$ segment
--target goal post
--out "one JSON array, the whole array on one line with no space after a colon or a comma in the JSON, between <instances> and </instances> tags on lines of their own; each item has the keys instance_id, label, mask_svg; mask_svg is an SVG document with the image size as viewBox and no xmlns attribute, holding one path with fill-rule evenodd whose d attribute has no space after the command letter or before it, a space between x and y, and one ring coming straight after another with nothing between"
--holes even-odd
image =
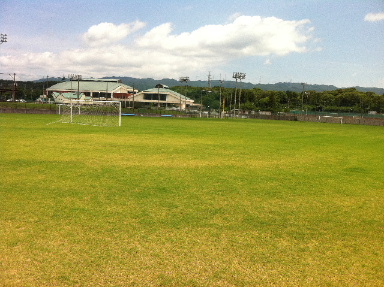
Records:
<instances>
[{"instance_id":1,"label":"goal post","mask_svg":"<svg viewBox=\"0 0 384 287\"><path fill-rule=\"evenodd\" d=\"M319 122L324 123L336 123L343 124L343 117L326 116L319 116L318 118Z\"/></svg>"},{"instance_id":2,"label":"goal post","mask_svg":"<svg viewBox=\"0 0 384 287\"><path fill-rule=\"evenodd\" d=\"M121 102L117 101L76 101L78 100L67 103L58 105L58 112L61 117L59 122L66 123L72 123L88 125L101 126L121 126Z\"/></svg>"}]
</instances>

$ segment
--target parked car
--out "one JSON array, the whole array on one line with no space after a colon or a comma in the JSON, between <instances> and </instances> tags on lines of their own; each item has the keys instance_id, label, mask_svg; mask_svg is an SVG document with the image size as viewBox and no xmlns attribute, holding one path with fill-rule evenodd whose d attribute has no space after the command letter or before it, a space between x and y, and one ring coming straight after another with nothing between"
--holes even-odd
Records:
<instances>
[{"instance_id":1,"label":"parked car","mask_svg":"<svg viewBox=\"0 0 384 287\"><path fill-rule=\"evenodd\" d=\"M16 99L15 102L21 102L25 103L27 101L24 99ZM12 99L8 99L7 102L12 102L13 100Z\"/></svg>"}]
</instances>

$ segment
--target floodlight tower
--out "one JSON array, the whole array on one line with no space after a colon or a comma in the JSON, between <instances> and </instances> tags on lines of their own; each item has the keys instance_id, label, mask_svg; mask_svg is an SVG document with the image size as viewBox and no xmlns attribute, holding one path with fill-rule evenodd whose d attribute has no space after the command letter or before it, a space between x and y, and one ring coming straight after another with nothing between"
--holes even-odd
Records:
<instances>
[{"instance_id":1,"label":"floodlight tower","mask_svg":"<svg viewBox=\"0 0 384 287\"><path fill-rule=\"evenodd\" d=\"M71 74L73 75L69 75L70 80L73 81L77 81L78 85L77 86L77 98L79 101L80 90L79 88L80 82L82 79L82 75Z\"/></svg>"},{"instance_id":2,"label":"floodlight tower","mask_svg":"<svg viewBox=\"0 0 384 287\"><path fill-rule=\"evenodd\" d=\"M221 79L221 74L220 76L220 93L219 98L220 96L219 101L219 114L220 118L222 118L222 114L224 114L224 100L222 104L222 86L225 81L226 80ZM222 106L222 111L221 109Z\"/></svg>"},{"instance_id":3,"label":"floodlight tower","mask_svg":"<svg viewBox=\"0 0 384 287\"><path fill-rule=\"evenodd\" d=\"M7 34L0 34L0 44L7 42Z\"/></svg>"},{"instance_id":4,"label":"floodlight tower","mask_svg":"<svg viewBox=\"0 0 384 287\"><path fill-rule=\"evenodd\" d=\"M304 111L304 92L306 83L301 83L302 87L303 87L302 92L302 111Z\"/></svg>"},{"instance_id":5,"label":"floodlight tower","mask_svg":"<svg viewBox=\"0 0 384 287\"><path fill-rule=\"evenodd\" d=\"M233 75L233 77L236 81L235 91L234 102L234 115L236 115L235 108L236 110L236 101L237 87L237 83L239 79L240 83L242 79L245 79L246 74L244 73L238 72L234 72ZM240 109L240 99L241 93L241 89L240 87L239 100L239 111Z\"/></svg>"},{"instance_id":6,"label":"floodlight tower","mask_svg":"<svg viewBox=\"0 0 384 287\"><path fill-rule=\"evenodd\" d=\"M158 99L158 105L157 106L159 110L160 107L160 96L159 89L164 87L163 86L162 84L158 84L154 87L158 89L158 95L157 93Z\"/></svg>"},{"instance_id":7,"label":"floodlight tower","mask_svg":"<svg viewBox=\"0 0 384 287\"><path fill-rule=\"evenodd\" d=\"M132 89L132 95L133 97L132 102L132 106L134 112L135 97L135 93L134 84L133 82Z\"/></svg>"},{"instance_id":8,"label":"floodlight tower","mask_svg":"<svg viewBox=\"0 0 384 287\"><path fill-rule=\"evenodd\" d=\"M185 104L186 102L187 86L187 84L189 81L190 80L189 77L180 77L179 80L181 83L185 83ZM182 101L180 96L180 113L182 109Z\"/></svg>"},{"instance_id":9,"label":"floodlight tower","mask_svg":"<svg viewBox=\"0 0 384 287\"><path fill-rule=\"evenodd\" d=\"M240 73L233 72L233 77L236 81L235 87L234 102L234 108L233 113L235 117L236 115L236 111L235 113L236 105L237 88L238 74Z\"/></svg>"},{"instance_id":10,"label":"floodlight tower","mask_svg":"<svg viewBox=\"0 0 384 287\"><path fill-rule=\"evenodd\" d=\"M16 99L16 82L15 78L16 74L14 72L13 74L13 83L12 96L12 100L15 101ZM10 74L9 74L11 77L12 79L12 75Z\"/></svg>"},{"instance_id":11,"label":"floodlight tower","mask_svg":"<svg viewBox=\"0 0 384 287\"><path fill-rule=\"evenodd\" d=\"M208 86L211 90L212 83L211 85L212 78L211 74L209 71L208 78Z\"/></svg>"},{"instance_id":12,"label":"floodlight tower","mask_svg":"<svg viewBox=\"0 0 384 287\"><path fill-rule=\"evenodd\" d=\"M245 80L246 74L244 73L240 73L240 77L239 78L240 82L240 86L239 99L239 112L241 107L240 104L241 106L241 98L242 86L242 82L241 82L244 78Z\"/></svg>"}]
</instances>

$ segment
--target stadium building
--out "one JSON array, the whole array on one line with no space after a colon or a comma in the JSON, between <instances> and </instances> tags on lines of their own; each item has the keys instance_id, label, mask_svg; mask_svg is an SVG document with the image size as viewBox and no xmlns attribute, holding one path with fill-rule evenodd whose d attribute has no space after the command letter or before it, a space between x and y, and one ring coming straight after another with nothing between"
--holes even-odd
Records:
<instances>
[{"instance_id":1,"label":"stadium building","mask_svg":"<svg viewBox=\"0 0 384 287\"><path fill-rule=\"evenodd\" d=\"M57 103L62 103L69 102L72 100L107 100L120 101L124 103L124 107L158 107L170 109L172 108L179 109L186 109L196 105L193 100L181 94L171 90L166 85L158 84L155 88L149 89L139 92L133 88L124 84L118 79L83 79L81 80L70 80L56 84L47 89L45 97L52 99Z\"/></svg>"},{"instance_id":2,"label":"stadium building","mask_svg":"<svg viewBox=\"0 0 384 287\"><path fill-rule=\"evenodd\" d=\"M74 98L74 93L79 100L81 97L93 100L127 100L131 96L138 91L131 87L122 83L120 79L83 79L79 80L71 80L59 83L52 86L46 90L46 95L49 98L60 99L61 102L67 99L69 100Z\"/></svg>"},{"instance_id":3,"label":"stadium building","mask_svg":"<svg viewBox=\"0 0 384 287\"><path fill-rule=\"evenodd\" d=\"M154 88L145 90L140 92L135 95L134 100L135 102L142 103L147 106L167 108L183 109L183 110L194 106L194 100L191 99L181 94L169 89L166 85L159 84Z\"/></svg>"}]
</instances>

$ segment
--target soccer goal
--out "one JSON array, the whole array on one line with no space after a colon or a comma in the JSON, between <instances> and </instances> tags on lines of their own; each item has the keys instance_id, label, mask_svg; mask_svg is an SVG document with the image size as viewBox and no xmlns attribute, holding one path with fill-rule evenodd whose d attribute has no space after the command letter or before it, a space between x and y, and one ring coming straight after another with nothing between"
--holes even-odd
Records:
<instances>
[{"instance_id":1,"label":"soccer goal","mask_svg":"<svg viewBox=\"0 0 384 287\"><path fill-rule=\"evenodd\" d=\"M61 116L59 122L66 123L72 123L88 125L101 126L121 126L121 103L118 101L71 101L70 103L62 104L58 104L58 112Z\"/></svg>"},{"instance_id":2,"label":"soccer goal","mask_svg":"<svg viewBox=\"0 0 384 287\"><path fill-rule=\"evenodd\" d=\"M343 124L343 117L326 116L319 116L319 122L326 123L336 123Z\"/></svg>"}]
</instances>

